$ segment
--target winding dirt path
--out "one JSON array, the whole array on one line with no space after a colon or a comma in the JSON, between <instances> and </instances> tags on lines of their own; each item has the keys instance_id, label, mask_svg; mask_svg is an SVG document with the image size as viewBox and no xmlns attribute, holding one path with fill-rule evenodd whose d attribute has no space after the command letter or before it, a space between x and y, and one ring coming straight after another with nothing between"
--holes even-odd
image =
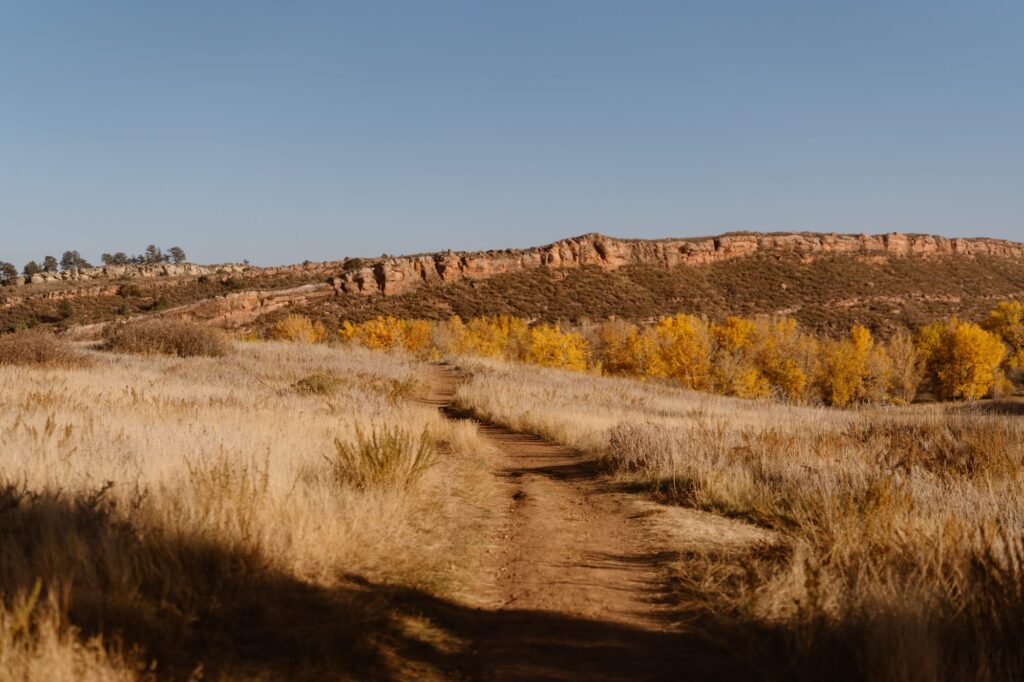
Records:
<instances>
[{"instance_id":1,"label":"winding dirt path","mask_svg":"<svg viewBox=\"0 0 1024 682\"><path fill-rule=\"evenodd\" d=\"M688 643L672 626L672 611L664 604L665 564L674 554L659 548L643 517L648 514L632 495L617 491L580 454L537 438L478 421L480 434L498 451L499 473L507 483L509 504L494 562L493 577L486 589L490 591L497 609L471 626L474 654L463 670L470 679L529 680L547 679L602 680L679 679ZM433 368L432 391L427 401L453 418L473 418L453 408L453 397L461 376L446 365Z\"/></svg>"}]
</instances>

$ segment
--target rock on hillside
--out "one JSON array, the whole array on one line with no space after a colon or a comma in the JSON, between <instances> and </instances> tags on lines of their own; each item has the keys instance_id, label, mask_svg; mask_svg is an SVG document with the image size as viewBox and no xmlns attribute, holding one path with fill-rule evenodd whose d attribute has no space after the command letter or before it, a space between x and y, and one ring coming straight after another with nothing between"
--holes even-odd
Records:
<instances>
[{"instance_id":1,"label":"rock on hillside","mask_svg":"<svg viewBox=\"0 0 1024 682\"><path fill-rule=\"evenodd\" d=\"M984 258L1001 260L1017 273L1017 262L1024 263L1024 244L992 239L956 239L910 234L858 235L807 233L731 233L719 237L657 240L619 239L591 233L535 248L469 252L443 252L395 257L335 260L265 268L234 264L210 266L189 265L115 266L33 275L30 285L0 293L0 324L7 328L57 317L56 301L83 299L82 312L76 321L91 323L149 311L165 296L171 313L233 326L244 325L284 307L334 299L348 308L386 308L396 297L418 291L427 297L460 288L447 285L476 286L483 280L541 276L555 272L563 279L575 268L614 276L639 267L677 277L689 267L739 265L738 260L795 259L797 263L819 264L828 259L849 258L857 272L869 265L948 257L965 264ZM681 291L655 293L644 285L643 298L666 299L665 305L648 305L650 315L680 308ZM595 292L608 301L591 301L593 310L608 308L608 314L623 314L620 291ZM990 294L1022 289L1016 274L1004 274L1005 285ZM770 310L780 312L798 310L788 299ZM813 284L817 290L832 289L838 283L834 280ZM846 297L863 303L869 299L859 290ZM446 304L440 303L427 312L443 315ZM935 294L927 287L907 295ZM875 292L871 292L870 303L881 305ZM541 314L548 308L543 306L528 314ZM747 277L747 286L760 289ZM412 310L409 314L420 315L425 311Z\"/></svg>"},{"instance_id":2,"label":"rock on hillside","mask_svg":"<svg viewBox=\"0 0 1024 682\"><path fill-rule=\"evenodd\" d=\"M88 268L75 268L58 272L40 272L23 278L23 284L35 284L68 281L85 281L102 279L176 277L205 275L223 273L229 274L243 272L246 266L234 264L211 266L202 266L189 263L173 264L167 264L107 266Z\"/></svg>"},{"instance_id":3,"label":"rock on hillside","mask_svg":"<svg viewBox=\"0 0 1024 682\"><path fill-rule=\"evenodd\" d=\"M735 233L712 238L652 240L618 239L592 233L531 249L461 253L451 252L364 260L364 267L343 273L337 279L336 286L345 293L399 295L426 284L442 284L455 281L484 279L498 275L538 268L570 268L590 266L611 270L630 265L654 265L666 267L703 265L759 254L799 254L810 259L820 254L844 253L876 257L941 256L946 255L1024 257L1024 244L992 239L969 239L895 233L880 235L850 235L807 233L783 233L779 234Z\"/></svg>"}]
</instances>

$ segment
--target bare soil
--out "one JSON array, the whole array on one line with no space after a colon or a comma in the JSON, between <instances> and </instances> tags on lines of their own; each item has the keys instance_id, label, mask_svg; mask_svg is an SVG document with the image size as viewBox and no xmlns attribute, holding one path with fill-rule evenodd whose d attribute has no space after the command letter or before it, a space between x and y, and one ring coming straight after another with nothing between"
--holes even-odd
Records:
<instances>
[{"instance_id":1,"label":"bare soil","mask_svg":"<svg viewBox=\"0 0 1024 682\"><path fill-rule=\"evenodd\" d=\"M661 543L652 503L622 490L600 473L594 461L574 451L525 434L478 421L479 430L497 453L497 472L506 482L508 501L500 541L493 551L493 567L480 589L494 608L462 615L459 629L470 642L470 654L456 664L462 675L470 679L523 680L581 680L712 679L724 672L700 635L679 625L680 611L668 601L668 567L680 554ZM453 418L473 418L451 406L460 376L446 365L434 368L432 392L427 400Z\"/></svg>"}]
</instances>

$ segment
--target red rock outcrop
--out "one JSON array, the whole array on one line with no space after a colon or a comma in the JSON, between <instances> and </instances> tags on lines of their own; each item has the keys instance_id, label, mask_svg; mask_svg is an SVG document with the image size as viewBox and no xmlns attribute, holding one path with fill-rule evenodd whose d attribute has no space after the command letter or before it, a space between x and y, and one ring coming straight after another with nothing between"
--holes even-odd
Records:
<instances>
[{"instance_id":1,"label":"red rock outcrop","mask_svg":"<svg viewBox=\"0 0 1024 682\"><path fill-rule=\"evenodd\" d=\"M593 266L611 270L630 265L653 265L667 267L702 265L758 254L789 253L812 258L818 255L836 253L858 254L869 257L930 257L946 255L1024 257L1024 244L995 239L968 239L894 233L882 235L851 235L808 233L763 234L758 233L736 233L711 238L648 240L624 240L593 234L562 240L546 246L530 249L460 253L454 252L364 260L364 267L340 274L340 287L345 293L399 295L420 286L464 280L479 280L502 274L541 267L559 269Z\"/></svg>"}]
</instances>

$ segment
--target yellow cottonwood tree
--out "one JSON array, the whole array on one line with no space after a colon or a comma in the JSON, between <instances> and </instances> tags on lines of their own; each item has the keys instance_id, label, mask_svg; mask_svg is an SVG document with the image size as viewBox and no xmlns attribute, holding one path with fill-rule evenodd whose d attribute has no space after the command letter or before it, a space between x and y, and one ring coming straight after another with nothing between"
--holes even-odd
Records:
<instances>
[{"instance_id":1,"label":"yellow cottonwood tree","mask_svg":"<svg viewBox=\"0 0 1024 682\"><path fill-rule=\"evenodd\" d=\"M1024 304L1017 301L999 302L995 308L991 310L983 326L985 330L998 336L1008 346L1008 352L1005 360L1007 368L1013 370L1024 370Z\"/></svg>"},{"instance_id":2,"label":"yellow cottonwood tree","mask_svg":"<svg viewBox=\"0 0 1024 682\"><path fill-rule=\"evenodd\" d=\"M553 324L532 327L523 319L502 315L462 320L455 316L445 323L380 317L358 324L342 322L338 337L378 349L402 348L423 358L437 357L443 352L484 356L578 370L592 369L601 373L670 378L689 388L749 398L773 396L804 403L817 392L823 402L841 407L856 402L912 402L923 377L929 378L938 397L946 399L976 399L1008 383L1000 364L1007 355L1004 345L1012 351L1004 367L1024 369L1024 305L1008 301L995 307L983 327L954 319L922 327L916 338L899 331L887 344L877 343L866 326L854 325L845 339L825 342L801 331L794 319L782 317L749 319L732 316L714 324L686 313L663 317L647 328L615 319L574 332ZM323 327L299 316L289 316L270 331L272 336L314 342L323 339Z\"/></svg>"},{"instance_id":3,"label":"yellow cottonwood tree","mask_svg":"<svg viewBox=\"0 0 1024 682\"><path fill-rule=\"evenodd\" d=\"M640 330L636 325L619 320L614 320L601 323L594 332L595 341L593 351L601 366L601 371L608 374L643 377L647 375L655 347L653 335L644 330Z\"/></svg>"},{"instance_id":4,"label":"yellow cottonwood tree","mask_svg":"<svg viewBox=\"0 0 1024 682\"><path fill-rule=\"evenodd\" d=\"M946 322L937 322L926 326L920 331L918 347L928 374L939 398L975 400L982 398L991 391L999 377L999 368L1006 354L1006 350L1000 337L975 324L961 321L955 317Z\"/></svg>"},{"instance_id":5,"label":"yellow cottonwood tree","mask_svg":"<svg viewBox=\"0 0 1024 682\"><path fill-rule=\"evenodd\" d=\"M841 407L868 397L867 383L874 345L874 341L870 331L861 325L856 325L851 328L849 338L827 344L823 354L821 372L819 379L825 401L834 406Z\"/></svg>"},{"instance_id":6,"label":"yellow cottonwood tree","mask_svg":"<svg viewBox=\"0 0 1024 682\"><path fill-rule=\"evenodd\" d=\"M654 329L655 352L648 370L649 375L675 379L688 388L700 390L709 388L711 384L711 342L707 324L699 318L684 314L661 318Z\"/></svg>"},{"instance_id":7,"label":"yellow cottonwood tree","mask_svg":"<svg viewBox=\"0 0 1024 682\"><path fill-rule=\"evenodd\" d=\"M389 316L379 316L370 320L356 324L344 320L338 329L338 336L343 341L354 341L368 348L378 350L388 350L402 348L425 359L436 355L433 338L434 324L425 320L409 320L399 319Z\"/></svg>"},{"instance_id":8,"label":"yellow cottonwood tree","mask_svg":"<svg viewBox=\"0 0 1024 682\"><path fill-rule=\"evenodd\" d=\"M719 348L729 351L745 350L752 347L755 343L758 331L757 324L750 320L734 316L729 316L722 323L711 325L711 333Z\"/></svg>"},{"instance_id":9,"label":"yellow cottonwood tree","mask_svg":"<svg viewBox=\"0 0 1024 682\"><path fill-rule=\"evenodd\" d=\"M425 320L410 320L405 323L401 333L400 342L404 349L420 357L425 358L437 356L433 341L434 324Z\"/></svg>"},{"instance_id":10,"label":"yellow cottonwood tree","mask_svg":"<svg viewBox=\"0 0 1024 682\"><path fill-rule=\"evenodd\" d=\"M764 397L770 395L771 386L758 364L759 328L755 322L730 315L722 323L710 325L711 335L715 342L714 357L714 383L717 390L728 395L746 398Z\"/></svg>"},{"instance_id":11,"label":"yellow cottonwood tree","mask_svg":"<svg viewBox=\"0 0 1024 682\"><path fill-rule=\"evenodd\" d=\"M582 335L576 332L564 332L556 325L540 325L529 329L526 357L527 361L542 366L576 370L586 370L588 365L589 351L588 345Z\"/></svg>"},{"instance_id":12,"label":"yellow cottonwood tree","mask_svg":"<svg viewBox=\"0 0 1024 682\"><path fill-rule=\"evenodd\" d=\"M388 350L398 347L401 343L402 336L406 325L405 321L389 316L379 316L357 325L355 337L361 344L368 348L378 350Z\"/></svg>"},{"instance_id":13,"label":"yellow cottonwood tree","mask_svg":"<svg viewBox=\"0 0 1024 682\"><path fill-rule=\"evenodd\" d=\"M782 317L758 321L758 333L757 364L773 392L789 400L803 402L808 400L811 389L811 378L816 374L819 362L819 342L812 336L801 333L795 319Z\"/></svg>"},{"instance_id":14,"label":"yellow cottonwood tree","mask_svg":"<svg viewBox=\"0 0 1024 682\"><path fill-rule=\"evenodd\" d=\"M523 347L528 330L528 325L524 320L506 315L474 318L465 323L455 323L453 318L450 328L455 352L488 357L508 359L522 359Z\"/></svg>"}]
</instances>

